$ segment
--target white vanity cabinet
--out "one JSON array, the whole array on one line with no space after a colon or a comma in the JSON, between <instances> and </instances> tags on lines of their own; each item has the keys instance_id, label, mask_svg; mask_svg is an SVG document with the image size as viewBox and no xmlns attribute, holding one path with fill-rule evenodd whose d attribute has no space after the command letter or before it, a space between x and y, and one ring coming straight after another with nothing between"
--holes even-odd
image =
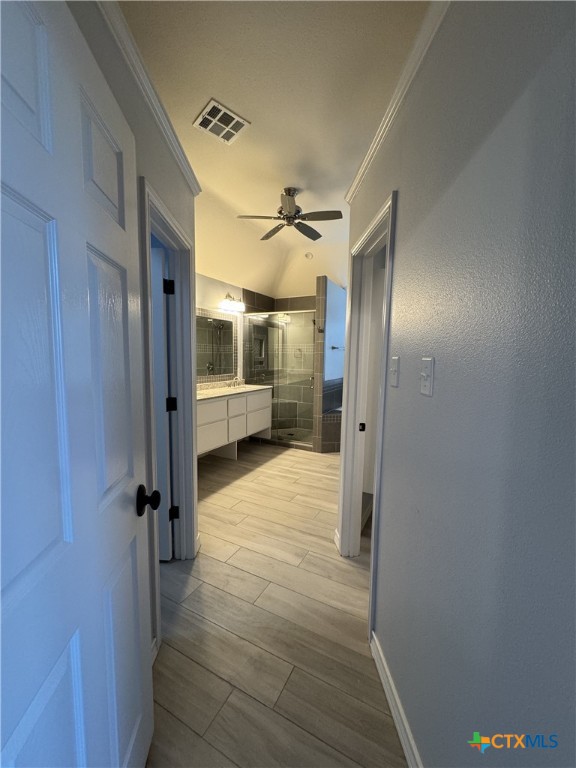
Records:
<instances>
[{"instance_id":1,"label":"white vanity cabinet","mask_svg":"<svg viewBox=\"0 0 576 768\"><path fill-rule=\"evenodd\" d=\"M246 417L247 425L247 434L252 434L271 427L271 389L260 391L247 394L247 413Z\"/></svg>"},{"instance_id":2,"label":"white vanity cabinet","mask_svg":"<svg viewBox=\"0 0 576 768\"><path fill-rule=\"evenodd\" d=\"M247 395L239 396L227 398L228 412L228 442L240 440L248 435L247 428L247 420L246 416L247 404Z\"/></svg>"},{"instance_id":3,"label":"white vanity cabinet","mask_svg":"<svg viewBox=\"0 0 576 768\"><path fill-rule=\"evenodd\" d=\"M228 428L227 401L224 397L197 403L197 450L198 454L205 453L229 442L228 439Z\"/></svg>"},{"instance_id":4,"label":"white vanity cabinet","mask_svg":"<svg viewBox=\"0 0 576 768\"><path fill-rule=\"evenodd\" d=\"M248 391L219 393L197 402L197 451L198 455L224 447L222 455L232 458L236 458L236 443L245 437L257 433L264 437L271 437L271 411L272 389L267 387Z\"/></svg>"}]
</instances>

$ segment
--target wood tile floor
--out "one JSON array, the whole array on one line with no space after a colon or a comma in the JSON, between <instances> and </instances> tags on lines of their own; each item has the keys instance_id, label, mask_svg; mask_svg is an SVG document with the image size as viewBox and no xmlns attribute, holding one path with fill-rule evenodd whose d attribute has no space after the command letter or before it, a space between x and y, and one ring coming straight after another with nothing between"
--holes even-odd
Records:
<instances>
[{"instance_id":1,"label":"wood tile floor","mask_svg":"<svg viewBox=\"0 0 576 768\"><path fill-rule=\"evenodd\" d=\"M352 560L340 558L333 543L337 506L339 456L246 442L240 444L238 462L207 455L199 460L199 524L202 548L195 561L174 562L161 565L163 643L154 667L155 733L147 768L165 767L206 768L232 766L243 768L328 768L361 766L383 768L407 765L367 643L369 540L363 539L361 556Z\"/></svg>"}]
</instances>

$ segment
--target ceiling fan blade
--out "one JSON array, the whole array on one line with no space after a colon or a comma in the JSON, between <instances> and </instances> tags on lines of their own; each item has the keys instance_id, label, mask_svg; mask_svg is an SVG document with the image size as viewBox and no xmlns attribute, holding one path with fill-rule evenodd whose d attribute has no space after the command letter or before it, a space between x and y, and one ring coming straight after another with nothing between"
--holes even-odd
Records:
<instances>
[{"instance_id":1,"label":"ceiling fan blade","mask_svg":"<svg viewBox=\"0 0 576 768\"><path fill-rule=\"evenodd\" d=\"M311 227L299 221L294 222L294 226L300 232L304 235L312 240L318 240L322 235L317 231Z\"/></svg>"},{"instance_id":2,"label":"ceiling fan blade","mask_svg":"<svg viewBox=\"0 0 576 768\"><path fill-rule=\"evenodd\" d=\"M283 218L279 216L270 216L248 215L238 215L237 218L242 219L257 219L276 220L280 220Z\"/></svg>"},{"instance_id":3,"label":"ceiling fan blade","mask_svg":"<svg viewBox=\"0 0 576 768\"><path fill-rule=\"evenodd\" d=\"M277 225L266 233L264 236L259 239L263 240L267 240L269 239L279 232L285 225L286 224L282 223Z\"/></svg>"},{"instance_id":4,"label":"ceiling fan blade","mask_svg":"<svg viewBox=\"0 0 576 768\"><path fill-rule=\"evenodd\" d=\"M335 210L328 211L315 211L301 214L298 218L302 221L322 221L329 220L342 219L342 212Z\"/></svg>"},{"instance_id":5,"label":"ceiling fan blade","mask_svg":"<svg viewBox=\"0 0 576 768\"><path fill-rule=\"evenodd\" d=\"M281 197L281 205L284 212L286 214L289 216L293 216L296 212L296 203L294 195L288 195L282 192Z\"/></svg>"}]
</instances>

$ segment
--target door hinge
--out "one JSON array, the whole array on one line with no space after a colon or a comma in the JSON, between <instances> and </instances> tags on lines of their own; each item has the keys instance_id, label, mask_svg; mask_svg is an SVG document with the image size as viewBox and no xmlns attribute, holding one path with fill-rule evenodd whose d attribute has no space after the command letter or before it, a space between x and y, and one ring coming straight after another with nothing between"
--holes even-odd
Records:
<instances>
[{"instance_id":1,"label":"door hinge","mask_svg":"<svg viewBox=\"0 0 576 768\"><path fill-rule=\"evenodd\" d=\"M361 432L365 432L366 430L366 423L361 422L360 424L359 422L359 431Z\"/></svg>"},{"instance_id":2,"label":"door hinge","mask_svg":"<svg viewBox=\"0 0 576 768\"><path fill-rule=\"evenodd\" d=\"M166 400L166 411L168 412L177 411L177 398L175 397L167 397Z\"/></svg>"},{"instance_id":3,"label":"door hinge","mask_svg":"<svg viewBox=\"0 0 576 768\"><path fill-rule=\"evenodd\" d=\"M169 509L169 520L170 522L176 519L180 518L179 510L179 506L171 506Z\"/></svg>"},{"instance_id":4,"label":"door hinge","mask_svg":"<svg viewBox=\"0 0 576 768\"><path fill-rule=\"evenodd\" d=\"M175 281L171 279L163 279L163 290L164 294L171 295L175 295Z\"/></svg>"}]
</instances>

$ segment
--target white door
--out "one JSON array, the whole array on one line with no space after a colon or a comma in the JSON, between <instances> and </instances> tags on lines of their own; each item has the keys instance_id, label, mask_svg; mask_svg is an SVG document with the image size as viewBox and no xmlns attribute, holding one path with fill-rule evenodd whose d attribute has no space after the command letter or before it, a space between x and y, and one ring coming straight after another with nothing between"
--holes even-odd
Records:
<instances>
[{"instance_id":1,"label":"white door","mask_svg":"<svg viewBox=\"0 0 576 768\"><path fill-rule=\"evenodd\" d=\"M145 482L142 347L136 209L136 175L133 137L65 3L2 2L2 79L1 424L2 542L2 766L144 765L152 731L150 613L146 517L137 517L134 507L137 485Z\"/></svg>"},{"instance_id":2,"label":"white door","mask_svg":"<svg viewBox=\"0 0 576 768\"><path fill-rule=\"evenodd\" d=\"M158 527L158 549L160 561L171 561L173 554L173 545L172 524L169 518L172 488L171 477L171 467L172 449L170 437L170 416L166 408L166 399L170 396L168 362L168 318L166 296L163 289L164 280L168 278L168 259L164 248L152 247L150 251L150 263L152 314L155 432L156 456L156 487L161 492L162 501L157 511Z\"/></svg>"}]
</instances>

